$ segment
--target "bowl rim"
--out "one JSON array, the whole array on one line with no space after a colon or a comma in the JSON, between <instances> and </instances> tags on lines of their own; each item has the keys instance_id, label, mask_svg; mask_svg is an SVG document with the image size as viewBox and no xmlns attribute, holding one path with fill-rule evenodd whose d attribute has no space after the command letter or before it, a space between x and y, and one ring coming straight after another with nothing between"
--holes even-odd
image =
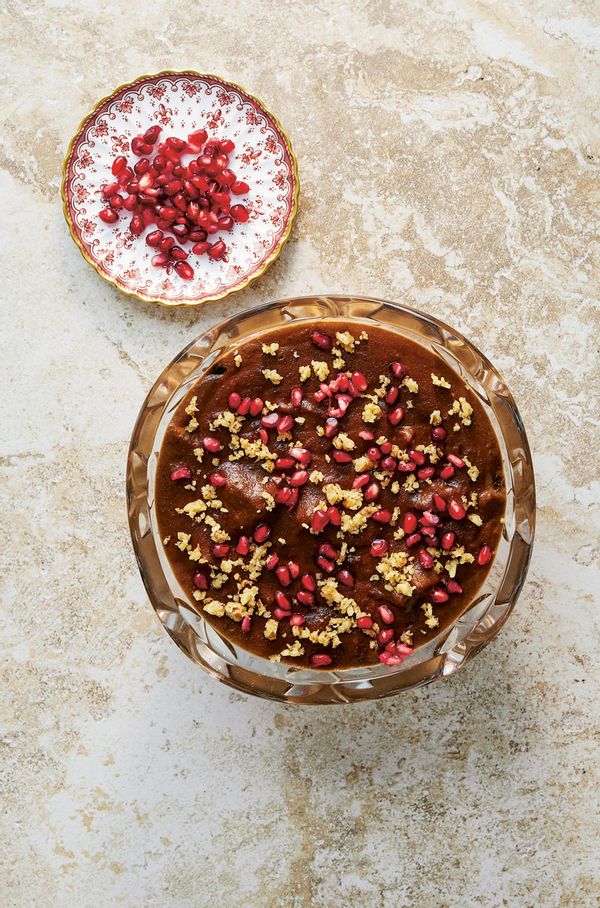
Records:
<instances>
[{"instance_id":1,"label":"bowl rim","mask_svg":"<svg viewBox=\"0 0 600 908\"><path fill-rule=\"evenodd\" d=\"M513 396L493 364L467 338L436 317L401 303L361 295L324 293L274 300L224 319L200 334L182 349L161 372L144 400L134 427L128 454L126 484L129 523L132 541L141 575L152 605L165 629L185 654L219 680L239 690L278 701L323 704L380 698L445 677L461 667L494 638L512 611L525 581L531 557L535 531L535 478L529 442ZM443 648L460 623L474 611L493 572L488 575L474 601L456 621L414 652L420 655L431 648L435 655L423 663L412 657L398 667L374 666L333 671L299 668L280 663L297 680L274 679L272 669L268 675L252 668L231 672L224 668L222 653L207 661L205 652L199 653L198 646L211 647L204 641L198 642L198 632L188 623L186 631L181 624L185 619L171 620L174 611L166 609L149 580L145 556L140 550L136 509L131 505L140 498L134 461L141 454L136 446L151 410L160 405L153 400L172 371L196 348L204 344L207 353L196 351L194 358L196 366L186 372L198 381L197 369L208 359L211 363L223 348L284 324L285 319L276 324L252 328L214 346L216 340L241 325L246 325L267 313L288 313L287 324L297 321L343 320L364 326L370 320L399 335L408 330L376 319L383 308L443 332L479 361L501 390L497 395L508 409L519 443L519 468L516 472L512 460L506 463L507 446L504 429L494 412L493 426L501 447L505 477L509 474L512 482L507 491L505 518L509 510L509 495L518 479L523 487L521 503L525 509L525 537L515 528L507 547L501 576L486 595L491 599L486 611L477 617L470 631L451 649ZM290 308L330 304L337 307L341 304L351 307L374 306L367 314L358 312L354 315L334 313L324 316L290 314ZM235 646L198 615L193 616L213 634L219 637L230 651L242 653L266 668L275 666L270 661ZM184 388L185 374L162 401L162 417L156 421L152 438L153 443L179 389ZM471 638L493 607L504 583L509 585L508 594L502 601L502 608L480 634ZM361 670L373 680L385 680L374 692L365 690L364 679L354 680L350 674ZM160 564L160 552L155 548L159 570L169 594L180 604ZM146 460L144 491L153 499L154 489L149 476L150 465ZM399 679L409 668L416 676L397 684L386 684L385 679ZM288 684L293 693L270 689L275 680ZM512 515L517 513L517 499L513 494ZM506 580L511 564L515 570L512 580ZM425 674L419 670L428 665L433 669ZM415 342L425 345L426 340L412 337ZM153 533L148 515L148 532Z\"/></svg>"},{"instance_id":2,"label":"bowl rim","mask_svg":"<svg viewBox=\"0 0 600 908\"><path fill-rule=\"evenodd\" d=\"M263 275L278 257L289 239L298 210L300 186L298 162L290 137L279 119L263 101L240 84L216 74L189 69L177 70L165 69L154 73L143 74L116 87L108 94L100 99L81 120L70 140L62 164L60 189L63 214L71 237L83 258L101 278L126 296L168 308L193 307L223 299L234 293L241 291ZM241 282L221 293L210 295L197 300L167 300L161 297L148 295L126 289L117 280L103 273L92 258L87 252L75 230L68 199L67 188L69 166L74 148L84 128L102 106L120 92L141 83L164 76L187 76L213 79L226 86L230 86L240 91L259 106L270 117L282 136L292 164L293 189L291 209L286 228L272 252L256 272L250 275Z\"/></svg>"}]
</instances>

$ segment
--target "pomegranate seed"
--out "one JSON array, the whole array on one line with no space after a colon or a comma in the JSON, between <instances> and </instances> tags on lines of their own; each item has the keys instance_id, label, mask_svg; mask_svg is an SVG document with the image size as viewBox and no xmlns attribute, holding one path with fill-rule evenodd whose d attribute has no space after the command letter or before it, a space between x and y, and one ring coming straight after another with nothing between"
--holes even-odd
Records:
<instances>
[{"instance_id":1,"label":"pomegranate seed","mask_svg":"<svg viewBox=\"0 0 600 908\"><path fill-rule=\"evenodd\" d=\"M378 607L378 612L384 624L389 625L393 624L395 620L394 612L387 606L383 605Z\"/></svg>"},{"instance_id":2,"label":"pomegranate seed","mask_svg":"<svg viewBox=\"0 0 600 908\"><path fill-rule=\"evenodd\" d=\"M363 373L359 372L353 372L352 375L352 382L359 393L363 393L367 390L368 384L367 380Z\"/></svg>"},{"instance_id":3,"label":"pomegranate seed","mask_svg":"<svg viewBox=\"0 0 600 908\"><path fill-rule=\"evenodd\" d=\"M417 475L418 479L423 480L431 479L435 473L435 469L432 465L427 467L424 467L417 471Z\"/></svg>"},{"instance_id":4,"label":"pomegranate seed","mask_svg":"<svg viewBox=\"0 0 600 908\"><path fill-rule=\"evenodd\" d=\"M143 232L144 226L142 219L139 215L134 215L131 220L129 227L130 232L135 236L139 236Z\"/></svg>"},{"instance_id":5,"label":"pomegranate seed","mask_svg":"<svg viewBox=\"0 0 600 908\"><path fill-rule=\"evenodd\" d=\"M335 560L337 556L337 552L330 543L323 543L319 548L319 554L333 560Z\"/></svg>"},{"instance_id":6,"label":"pomegranate seed","mask_svg":"<svg viewBox=\"0 0 600 908\"><path fill-rule=\"evenodd\" d=\"M216 453L221 450L221 444L217 438L209 436L203 438L202 443L204 449L210 453Z\"/></svg>"},{"instance_id":7,"label":"pomegranate seed","mask_svg":"<svg viewBox=\"0 0 600 908\"><path fill-rule=\"evenodd\" d=\"M248 555L249 549L249 538L243 534L239 539L236 547L236 551L239 555L244 556Z\"/></svg>"},{"instance_id":8,"label":"pomegranate seed","mask_svg":"<svg viewBox=\"0 0 600 908\"><path fill-rule=\"evenodd\" d=\"M446 602L449 598L448 593L444 590L440 588L434 588L431 592L431 597L433 601L440 604Z\"/></svg>"},{"instance_id":9,"label":"pomegranate seed","mask_svg":"<svg viewBox=\"0 0 600 908\"><path fill-rule=\"evenodd\" d=\"M380 662L388 666L395 666L400 664L403 660L398 654L385 651L379 654L379 658Z\"/></svg>"},{"instance_id":10,"label":"pomegranate seed","mask_svg":"<svg viewBox=\"0 0 600 908\"><path fill-rule=\"evenodd\" d=\"M310 592L314 592L316 589L316 582L311 574L303 574L301 578L301 584L304 589Z\"/></svg>"},{"instance_id":11,"label":"pomegranate seed","mask_svg":"<svg viewBox=\"0 0 600 908\"><path fill-rule=\"evenodd\" d=\"M363 487L369 483L370 478L368 473L364 473L356 476L354 479L352 484L353 488L358 489Z\"/></svg>"},{"instance_id":12,"label":"pomegranate seed","mask_svg":"<svg viewBox=\"0 0 600 908\"><path fill-rule=\"evenodd\" d=\"M155 267L165 267L169 263L170 259L168 253L162 252L152 257L151 264Z\"/></svg>"},{"instance_id":13,"label":"pomegranate seed","mask_svg":"<svg viewBox=\"0 0 600 908\"><path fill-rule=\"evenodd\" d=\"M277 491L275 498L276 503L279 504L285 505L289 507L293 490L286 486Z\"/></svg>"},{"instance_id":14,"label":"pomegranate seed","mask_svg":"<svg viewBox=\"0 0 600 908\"><path fill-rule=\"evenodd\" d=\"M268 434L266 429L262 428L260 428L258 433L261 441L265 446L268 444L269 439Z\"/></svg>"},{"instance_id":15,"label":"pomegranate seed","mask_svg":"<svg viewBox=\"0 0 600 908\"><path fill-rule=\"evenodd\" d=\"M329 665L333 662L329 655L322 653L318 653L314 654L310 657L311 664L317 667L324 667Z\"/></svg>"},{"instance_id":16,"label":"pomegranate seed","mask_svg":"<svg viewBox=\"0 0 600 908\"><path fill-rule=\"evenodd\" d=\"M436 536L436 527L428 525L424 525L420 527L420 532L425 536L432 539Z\"/></svg>"},{"instance_id":17,"label":"pomegranate seed","mask_svg":"<svg viewBox=\"0 0 600 908\"><path fill-rule=\"evenodd\" d=\"M110 208L106 208L99 212L99 216L102 221L108 224L114 223L118 220L119 216L114 210Z\"/></svg>"},{"instance_id":18,"label":"pomegranate seed","mask_svg":"<svg viewBox=\"0 0 600 908\"><path fill-rule=\"evenodd\" d=\"M410 460L406 461L398 461L397 468L399 472L408 473L412 472L416 469L416 465L413 461Z\"/></svg>"},{"instance_id":19,"label":"pomegranate seed","mask_svg":"<svg viewBox=\"0 0 600 908\"><path fill-rule=\"evenodd\" d=\"M227 483L227 479L222 473L216 472L210 475L209 480L210 484L215 488L220 488L224 487Z\"/></svg>"},{"instance_id":20,"label":"pomegranate seed","mask_svg":"<svg viewBox=\"0 0 600 908\"><path fill-rule=\"evenodd\" d=\"M295 466L295 462L293 458L289 457L278 457L275 462L275 469L284 471L292 468Z\"/></svg>"},{"instance_id":21,"label":"pomegranate seed","mask_svg":"<svg viewBox=\"0 0 600 908\"><path fill-rule=\"evenodd\" d=\"M193 578L194 586L199 590L204 591L208 589L208 581L206 576L201 572L197 572Z\"/></svg>"},{"instance_id":22,"label":"pomegranate seed","mask_svg":"<svg viewBox=\"0 0 600 908\"><path fill-rule=\"evenodd\" d=\"M305 622L304 616L298 613L296 613L291 616L290 621L290 625L298 627L302 626Z\"/></svg>"},{"instance_id":23,"label":"pomegranate seed","mask_svg":"<svg viewBox=\"0 0 600 908\"><path fill-rule=\"evenodd\" d=\"M289 431L293 428L294 422L292 417L288 415L285 415L280 417L277 423L277 430L278 434L282 435Z\"/></svg>"},{"instance_id":24,"label":"pomegranate seed","mask_svg":"<svg viewBox=\"0 0 600 908\"><path fill-rule=\"evenodd\" d=\"M394 635L394 630L391 628L384 628L379 632L377 636L377 640L380 645L385 645L389 643L393 639ZM392 618L393 621L393 615Z\"/></svg>"},{"instance_id":25,"label":"pomegranate seed","mask_svg":"<svg viewBox=\"0 0 600 908\"><path fill-rule=\"evenodd\" d=\"M381 463L381 467L386 471L390 472L394 472L397 466L397 460L393 457L390 456L383 459Z\"/></svg>"},{"instance_id":26,"label":"pomegranate seed","mask_svg":"<svg viewBox=\"0 0 600 908\"><path fill-rule=\"evenodd\" d=\"M151 247L157 247L163 238L163 232L159 229L148 234L145 239L146 243Z\"/></svg>"},{"instance_id":27,"label":"pomegranate seed","mask_svg":"<svg viewBox=\"0 0 600 908\"><path fill-rule=\"evenodd\" d=\"M369 442L373 441L375 437L374 433L369 430L364 430L359 431L358 436L363 440Z\"/></svg>"},{"instance_id":28,"label":"pomegranate seed","mask_svg":"<svg viewBox=\"0 0 600 908\"><path fill-rule=\"evenodd\" d=\"M299 565L295 562L290 560L288 563L288 568L290 572L292 579L297 579L300 574L300 570Z\"/></svg>"},{"instance_id":29,"label":"pomegranate seed","mask_svg":"<svg viewBox=\"0 0 600 908\"><path fill-rule=\"evenodd\" d=\"M301 604L308 607L314 605L314 596L312 593L305 590L300 590L296 595L297 601Z\"/></svg>"},{"instance_id":30,"label":"pomegranate seed","mask_svg":"<svg viewBox=\"0 0 600 908\"><path fill-rule=\"evenodd\" d=\"M155 125L146 130L143 136L144 141L150 145L154 145L158 138L161 131L161 127Z\"/></svg>"},{"instance_id":31,"label":"pomegranate seed","mask_svg":"<svg viewBox=\"0 0 600 908\"><path fill-rule=\"evenodd\" d=\"M111 171L114 176L119 176L125 169L127 165L127 159L123 156L117 156L114 160L111 167Z\"/></svg>"},{"instance_id":32,"label":"pomegranate seed","mask_svg":"<svg viewBox=\"0 0 600 908\"><path fill-rule=\"evenodd\" d=\"M447 437L447 433L445 429L441 425L433 428L431 433L433 441L438 442L444 441Z\"/></svg>"},{"instance_id":33,"label":"pomegranate seed","mask_svg":"<svg viewBox=\"0 0 600 908\"><path fill-rule=\"evenodd\" d=\"M347 452L343 451L335 450L332 454L333 459L339 464L349 464L352 460L352 455Z\"/></svg>"},{"instance_id":34,"label":"pomegranate seed","mask_svg":"<svg viewBox=\"0 0 600 908\"><path fill-rule=\"evenodd\" d=\"M461 586L454 580L449 580L446 585L446 588L449 594L462 594L463 590Z\"/></svg>"},{"instance_id":35,"label":"pomegranate seed","mask_svg":"<svg viewBox=\"0 0 600 908\"><path fill-rule=\"evenodd\" d=\"M311 459L311 455L309 451L303 448L291 448L288 453L298 462L302 465L306 466L310 463Z\"/></svg>"},{"instance_id":36,"label":"pomegranate seed","mask_svg":"<svg viewBox=\"0 0 600 908\"><path fill-rule=\"evenodd\" d=\"M275 411L267 414L261 418L261 425L268 429L273 428L276 426L279 420L279 414ZM240 411L238 409L238 414Z\"/></svg>"},{"instance_id":37,"label":"pomegranate seed","mask_svg":"<svg viewBox=\"0 0 600 908\"><path fill-rule=\"evenodd\" d=\"M173 237L165 237L159 244L159 248L161 252L169 252L175 246L175 241Z\"/></svg>"},{"instance_id":38,"label":"pomegranate seed","mask_svg":"<svg viewBox=\"0 0 600 908\"><path fill-rule=\"evenodd\" d=\"M314 332L311 336L311 340L314 345L320 349L327 351L331 349L333 345L331 337L322 333L318 332Z\"/></svg>"},{"instance_id":39,"label":"pomegranate seed","mask_svg":"<svg viewBox=\"0 0 600 908\"><path fill-rule=\"evenodd\" d=\"M219 259L223 257L227 250L226 244L221 240L220 240L209 247L208 252L208 256L214 260Z\"/></svg>"},{"instance_id":40,"label":"pomegranate seed","mask_svg":"<svg viewBox=\"0 0 600 908\"><path fill-rule=\"evenodd\" d=\"M113 182L102 187L102 191L104 198L108 199L120 190L120 186L118 182Z\"/></svg>"},{"instance_id":41,"label":"pomegranate seed","mask_svg":"<svg viewBox=\"0 0 600 908\"><path fill-rule=\"evenodd\" d=\"M357 626L362 629L369 629L373 627L373 621L371 617L367 615L362 615L357 618Z\"/></svg>"},{"instance_id":42,"label":"pomegranate seed","mask_svg":"<svg viewBox=\"0 0 600 908\"><path fill-rule=\"evenodd\" d=\"M455 469L452 465L448 465L443 467L440 471L440 478L445 481L453 477L455 473Z\"/></svg>"},{"instance_id":43,"label":"pomegranate seed","mask_svg":"<svg viewBox=\"0 0 600 908\"><path fill-rule=\"evenodd\" d=\"M133 211L137 206L137 199L136 195L130 194L124 199L123 206L127 211Z\"/></svg>"},{"instance_id":44,"label":"pomegranate seed","mask_svg":"<svg viewBox=\"0 0 600 908\"><path fill-rule=\"evenodd\" d=\"M184 250L177 246L174 246L171 251L171 258L177 262L182 262L188 258L188 254Z\"/></svg>"},{"instance_id":45,"label":"pomegranate seed","mask_svg":"<svg viewBox=\"0 0 600 908\"><path fill-rule=\"evenodd\" d=\"M330 416L325 422L324 427L324 437L330 439L334 437L337 433L339 425L338 420Z\"/></svg>"},{"instance_id":46,"label":"pomegranate seed","mask_svg":"<svg viewBox=\"0 0 600 908\"><path fill-rule=\"evenodd\" d=\"M422 538L421 533L414 533L406 537L406 543L407 547L411 548L420 543Z\"/></svg>"},{"instance_id":47,"label":"pomegranate seed","mask_svg":"<svg viewBox=\"0 0 600 908\"><path fill-rule=\"evenodd\" d=\"M304 470L300 470L295 472L291 477L289 481L292 487L299 487L304 485L308 482L309 478L308 471Z\"/></svg>"},{"instance_id":48,"label":"pomegranate seed","mask_svg":"<svg viewBox=\"0 0 600 908\"><path fill-rule=\"evenodd\" d=\"M372 519L378 523L387 524L391 521L392 514L388 509L383 509L378 511L372 515Z\"/></svg>"},{"instance_id":49,"label":"pomegranate seed","mask_svg":"<svg viewBox=\"0 0 600 908\"><path fill-rule=\"evenodd\" d=\"M327 395L322 391L318 391L313 394L313 397L316 403L320 403L324 400Z\"/></svg>"},{"instance_id":50,"label":"pomegranate seed","mask_svg":"<svg viewBox=\"0 0 600 908\"><path fill-rule=\"evenodd\" d=\"M450 550L453 546L455 541L455 532L447 532L442 535L441 540L441 544L442 548L446 551Z\"/></svg>"},{"instance_id":51,"label":"pomegranate seed","mask_svg":"<svg viewBox=\"0 0 600 908\"><path fill-rule=\"evenodd\" d=\"M337 580L345 586L350 588L354 587L355 583L353 575L346 569L341 569L336 575Z\"/></svg>"},{"instance_id":52,"label":"pomegranate seed","mask_svg":"<svg viewBox=\"0 0 600 908\"><path fill-rule=\"evenodd\" d=\"M371 482L365 489L363 494L365 500L370 502L375 500L379 497L380 491L380 485L376 482Z\"/></svg>"},{"instance_id":53,"label":"pomegranate seed","mask_svg":"<svg viewBox=\"0 0 600 908\"><path fill-rule=\"evenodd\" d=\"M236 221L240 223L244 223L248 221L249 217L249 213L247 208L244 205L238 204L232 206L230 210L232 218Z\"/></svg>"},{"instance_id":54,"label":"pomegranate seed","mask_svg":"<svg viewBox=\"0 0 600 908\"><path fill-rule=\"evenodd\" d=\"M238 407L237 411L239 415L244 416L249 413L250 407L252 400L250 397L245 397L241 402Z\"/></svg>"},{"instance_id":55,"label":"pomegranate seed","mask_svg":"<svg viewBox=\"0 0 600 908\"><path fill-rule=\"evenodd\" d=\"M229 396L228 400L228 404L229 408L233 410L237 410L241 402L241 395L237 392L232 392Z\"/></svg>"},{"instance_id":56,"label":"pomegranate seed","mask_svg":"<svg viewBox=\"0 0 600 908\"><path fill-rule=\"evenodd\" d=\"M174 469L171 473L171 481L177 481L183 479L190 479L192 474L190 469L186 466L181 466Z\"/></svg>"},{"instance_id":57,"label":"pomegranate seed","mask_svg":"<svg viewBox=\"0 0 600 908\"><path fill-rule=\"evenodd\" d=\"M245 615L242 620L241 625L241 632L245 634L250 633L252 620L250 615Z\"/></svg>"},{"instance_id":58,"label":"pomegranate seed","mask_svg":"<svg viewBox=\"0 0 600 908\"><path fill-rule=\"evenodd\" d=\"M254 531L254 538L257 543L262 544L270 537L271 533L270 527L266 524L259 524Z\"/></svg>"},{"instance_id":59,"label":"pomegranate seed","mask_svg":"<svg viewBox=\"0 0 600 908\"><path fill-rule=\"evenodd\" d=\"M186 146L186 141L178 137L173 136L169 136L166 140L166 144L174 149L178 152L183 152Z\"/></svg>"},{"instance_id":60,"label":"pomegranate seed","mask_svg":"<svg viewBox=\"0 0 600 908\"><path fill-rule=\"evenodd\" d=\"M403 420L405 412L403 406L398 406L388 414L388 419L389 423L393 426L397 426Z\"/></svg>"},{"instance_id":61,"label":"pomegranate seed","mask_svg":"<svg viewBox=\"0 0 600 908\"><path fill-rule=\"evenodd\" d=\"M278 607L286 611L291 611L292 604L290 598L286 594L279 590L277 590L274 595L275 602Z\"/></svg>"},{"instance_id":62,"label":"pomegranate seed","mask_svg":"<svg viewBox=\"0 0 600 908\"><path fill-rule=\"evenodd\" d=\"M230 546L226 544L215 544L211 550L213 555L217 558L225 558L229 552Z\"/></svg>"},{"instance_id":63,"label":"pomegranate seed","mask_svg":"<svg viewBox=\"0 0 600 908\"><path fill-rule=\"evenodd\" d=\"M251 416L255 417L261 413L264 406L263 400L259 396L251 401L250 405L249 410Z\"/></svg>"},{"instance_id":64,"label":"pomegranate seed","mask_svg":"<svg viewBox=\"0 0 600 908\"><path fill-rule=\"evenodd\" d=\"M276 608L273 613L274 617L277 621L281 621L286 619L291 616L291 612L288 610L284 610L280 608Z\"/></svg>"},{"instance_id":65,"label":"pomegranate seed","mask_svg":"<svg viewBox=\"0 0 600 908\"><path fill-rule=\"evenodd\" d=\"M433 506L439 511L445 511L447 506L446 501L442 496L437 493L433 493Z\"/></svg>"},{"instance_id":66,"label":"pomegranate seed","mask_svg":"<svg viewBox=\"0 0 600 908\"><path fill-rule=\"evenodd\" d=\"M243 181L236 181L231 185L231 190L233 194L238 195L247 194L249 190L249 187L247 183Z\"/></svg>"},{"instance_id":67,"label":"pomegranate seed","mask_svg":"<svg viewBox=\"0 0 600 908\"><path fill-rule=\"evenodd\" d=\"M210 247L210 243L204 241L200 241L202 242L195 243L192 248L192 252L197 255L201 255L207 252L208 248Z\"/></svg>"},{"instance_id":68,"label":"pomegranate seed","mask_svg":"<svg viewBox=\"0 0 600 908\"><path fill-rule=\"evenodd\" d=\"M433 567L434 563L434 559L432 555L425 549L420 549L417 554L420 562L424 569L429 570Z\"/></svg>"},{"instance_id":69,"label":"pomegranate seed","mask_svg":"<svg viewBox=\"0 0 600 908\"><path fill-rule=\"evenodd\" d=\"M395 361L389 364L389 368L394 377L398 380L401 380L406 374L406 369L399 361Z\"/></svg>"},{"instance_id":70,"label":"pomegranate seed","mask_svg":"<svg viewBox=\"0 0 600 908\"><path fill-rule=\"evenodd\" d=\"M335 563L322 556L319 556L316 561L317 565L324 571L327 573L332 573L335 567Z\"/></svg>"},{"instance_id":71,"label":"pomegranate seed","mask_svg":"<svg viewBox=\"0 0 600 908\"><path fill-rule=\"evenodd\" d=\"M393 446L391 442L387 441L382 443L379 447L379 449L382 455L389 455L392 450Z\"/></svg>"},{"instance_id":72,"label":"pomegranate seed","mask_svg":"<svg viewBox=\"0 0 600 908\"><path fill-rule=\"evenodd\" d=\"M330 522L334 526L341 526L342 518L341 512L339 510L336 506L328 506L326 513Z\"/></svg>"},{"instance_id":73,"label":"pomegranate seed","mask_svg":"<svg viewBox=\"0 0 600 908\"><path fill-rule=\"evenodd\" d=\"M393 385L389 387L389 388L385 396L385 401L387 405L392 406L396 404L399 394L399 389Z\"/></svg>"},{"instance_id":74,"label":"pomegranate seed","mask_svg":"<svg viewBox=\"0 0 600 908\"><path fill-rule=\"evenodd\" d=\"M293 407L297 408L301 406L302 400L302 388L297 387L292 389L290 397L291 397L291 402Z\"/></svg>"},{"instance_id":75,"label":"pomegranate seed","mask_svg":"<svg viewBox=\"0 0 600 908\"><path fill-rule=\"evenodd\" d=\"M291 582L291 578L289 570L285 565L278 565L275 571L277 577L282 586L288 586Z\"/></svg>"},{"instance_id":76,"label":"pomegranate seed","mask_svg":"<svg viewBox=\"0 0 600 908\"><path fill-rule=\"evenodd\" d=\"M418 466L423 466L426 461L425 453L413 450L409 450L409 455L410 459L414 461Z\"/></svg>"},{"instance_id":77,"label":"pomegranate seed","mask_svg":"<svg viewBox=\"0 0 600 908\"><path fill-rule=\"evenodd\" d=\"M430 511L424 511L418 522L423 526L437 526L440 522L440 518L435 514Z\"/></svg>"},{"instance_id":78,"label":"pomegranate seed","mask_svg":"<svg viewBox=\"0 0 600 908\"><path fill-rule=\"evenodd\" d=\"M196 147L200 150L206 142L208 137L206 130L202 129L198 129L188 135L187 140L190 145Z\"/></svg>"},{"instance_id":79,"label":"pomegranate seed","mask_svg":"<svg viewBox=\"0 0 600 908\"><path fill-rule=\"evenodd\" d=\"M396 652L406 657L410 655L414 652L414 649L406 644L404 643L400 642L396 644Z\"/></svg>"},{"instance_id":80,"label":"pomegranate seed","mask_svg":"<svg viewBox=\"0 0 600 908\"><path fill-rule=\"evenodd\" d=\"M447 507L449 516L455 520L461 520L465 517L466 511L463 505L460 501L456 499L451 499Z\"/></svg>"},{"instance_id":81,"label":"pomegranate seed","mask_svg":"<svg viewBox=\"0 0 600 908\"><path fill-rule=\"evenodd\" d=\"M370 547L370 554L374 557L382 557L386 555L389 549L389 544L386 539L379 538L373 540Z\"/></svg>"},{"instance_id":82,"label":"pomegranate seed","mask_svg":"<svg viewBox=\"0 0 600 908\"><path fill-rule=\"evenodd\" d=\"M115 194L109 199L109 203L110 207L114 210L118 210L122 207L124 202L124 198L119 194Z\"/></svg>"},{"instance_id":83,"label":"pomegranate seed","mask_svg":"<svg viewBox=\"0 0 600 908\"><path fill-rule=\"evenodd\" d=\"M481 546L477 555L477 561L478 565L483 566L487 564L491 561L492 555L492 551L489 545L485 544Z\"/></svg>"},{"instance_id":84,"label":"pomegranate seed","mask_svg":"<svg viewBox=\"0 0 600 908\"><path fill-rule=\"evenodd\" d=\"M452 454L448 454L447 459L453 466L457 468L461 468L465 466L465 461L456 455Z\"/></svg>"},{"instance_id":85,"label":"pomegranate seed","mask_svg":"<svg viewBox=\"0 0 600 908\"><path fill-rule=\"evenodd\" d=\"M277 565L279 561L279 557L277 553L272 553L268 558L265 566L267 570L274 570Z\"/></svg>"}]
</instances>

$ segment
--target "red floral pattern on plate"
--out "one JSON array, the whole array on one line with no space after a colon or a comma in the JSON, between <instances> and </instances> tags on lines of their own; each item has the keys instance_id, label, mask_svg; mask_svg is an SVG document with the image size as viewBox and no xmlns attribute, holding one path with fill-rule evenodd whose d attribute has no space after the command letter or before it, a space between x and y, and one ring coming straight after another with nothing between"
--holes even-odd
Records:
<instances>
[{"instance_id":1,"label":"red floral pattern on plate","mask_svg":"<svg viewBox=\"0 0 600 908\"><path fill-rule=\"evenodd\" d=\"M245 285L267 267L288 235L295 210L298 189L293 154L277 122L261 104L238 87L213 76L186 72L158 74L138 80L116 91L88 116L77 134L65 166L64 193L66 215L77 243L99 273L124 291L146 299L172 304L183 303L192 304L223 296ZM134 163L130 150L131 139L154 123L162 126L164 135L184 136L196 129L205 128L211 136L232 138L237 146L231 157L231 167L250 187L250 193L243 200L252 215L246 224L237 224L232 234L224 236L229 248L229 262L215 261L189 254L196 276L190 282L165 277L165 271L151 266L153 250L142 241L133 242L127 228L130 218L125 214L112 226L98 220L99 211L104 207L100 186L112 179L110 168L115 154L124 154Z\"/></svg>"}]
</instances>

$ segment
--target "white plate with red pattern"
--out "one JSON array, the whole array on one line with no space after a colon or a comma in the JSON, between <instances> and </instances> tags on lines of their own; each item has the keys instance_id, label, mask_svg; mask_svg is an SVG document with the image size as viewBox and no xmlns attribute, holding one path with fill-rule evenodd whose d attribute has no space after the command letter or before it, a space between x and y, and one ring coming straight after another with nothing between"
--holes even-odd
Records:
<instances>
[{"instance_id":1,"label":"white plate with red pattern","mask_svg":"<svg viewBox=\"0 0 600 908\"><path fill-rule=\"evenodd\" d=\"M223 297L248 285L270 266L288 238L297 209L299 185L296 159L287 135L274 115L241 87L213 75L170 71L140 78L121 87L100 102L83 121L70 144L64 165L62 191L65 216L72 236L83 255L99 275L129 295L165 305L194 305ZM131 231L132 212L120 209L115 223L106 223L98 216L108 205L102 189L116 179L110 170L116 156L126 157L129 168L140 160L131 150L132 140L153 126L161 127L160 142L170 136L185 138L198 130L205 130L209 140L232 140L236 145L229 155L228 169L234 172L238 181L248 184L248 193L241 197L232 196L231 203L242 202L250 216L244 224L236 222L230 230L208 239L227 241L226 258L215 259L191 253L192 243L178 240L186 252L195 276L182 280L173 264L158 268L151 263L158 251L145 243L145 236L157 228L155 223L144 227L142 234L136 237ZM188 164L192 157L183 155L181 164Z\"/></svg>"}]
</instances>

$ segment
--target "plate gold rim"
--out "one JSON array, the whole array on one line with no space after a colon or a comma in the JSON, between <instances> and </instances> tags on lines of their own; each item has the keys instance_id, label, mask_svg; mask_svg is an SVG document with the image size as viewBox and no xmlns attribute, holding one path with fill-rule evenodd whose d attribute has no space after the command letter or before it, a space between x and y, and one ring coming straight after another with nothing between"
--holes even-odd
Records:
<instances>
[{"instance_id":1,"label":"plate gold rim","mask_svg":"<svg viewBox=\"0 0 600 908\"><path fill-rule=\"evenodd\" d=\"M63 212L69 232L81 255L101 278L125 295L147 302L157 304L167 308L193 307L220 300L244 289L264 274L278 257L290 236L293 223L297 214L300 185L299 181L298 164L289 135L275 114L257 97L240 84L213 73L201 72L191 69L182 70L164 70L154 73L141 75L116 87L107 95L101 98L81 120L69 143L62 166L61 192ZM149 296L122 287L117 280L104 274L89 255L75 232L68 204L66 187L68 166L75 144L85 125L101 107L115 95L124 89L132 87L138 83L163 76L188 74L198 77L207 77L238 89L263 109L273 121L283 138L291 160L294 185L291 210L285 230L271 254L256 272L240 283L221 293L204 297L198 300L166 300L153 296Z\"/></svg>"}]
</instances>

